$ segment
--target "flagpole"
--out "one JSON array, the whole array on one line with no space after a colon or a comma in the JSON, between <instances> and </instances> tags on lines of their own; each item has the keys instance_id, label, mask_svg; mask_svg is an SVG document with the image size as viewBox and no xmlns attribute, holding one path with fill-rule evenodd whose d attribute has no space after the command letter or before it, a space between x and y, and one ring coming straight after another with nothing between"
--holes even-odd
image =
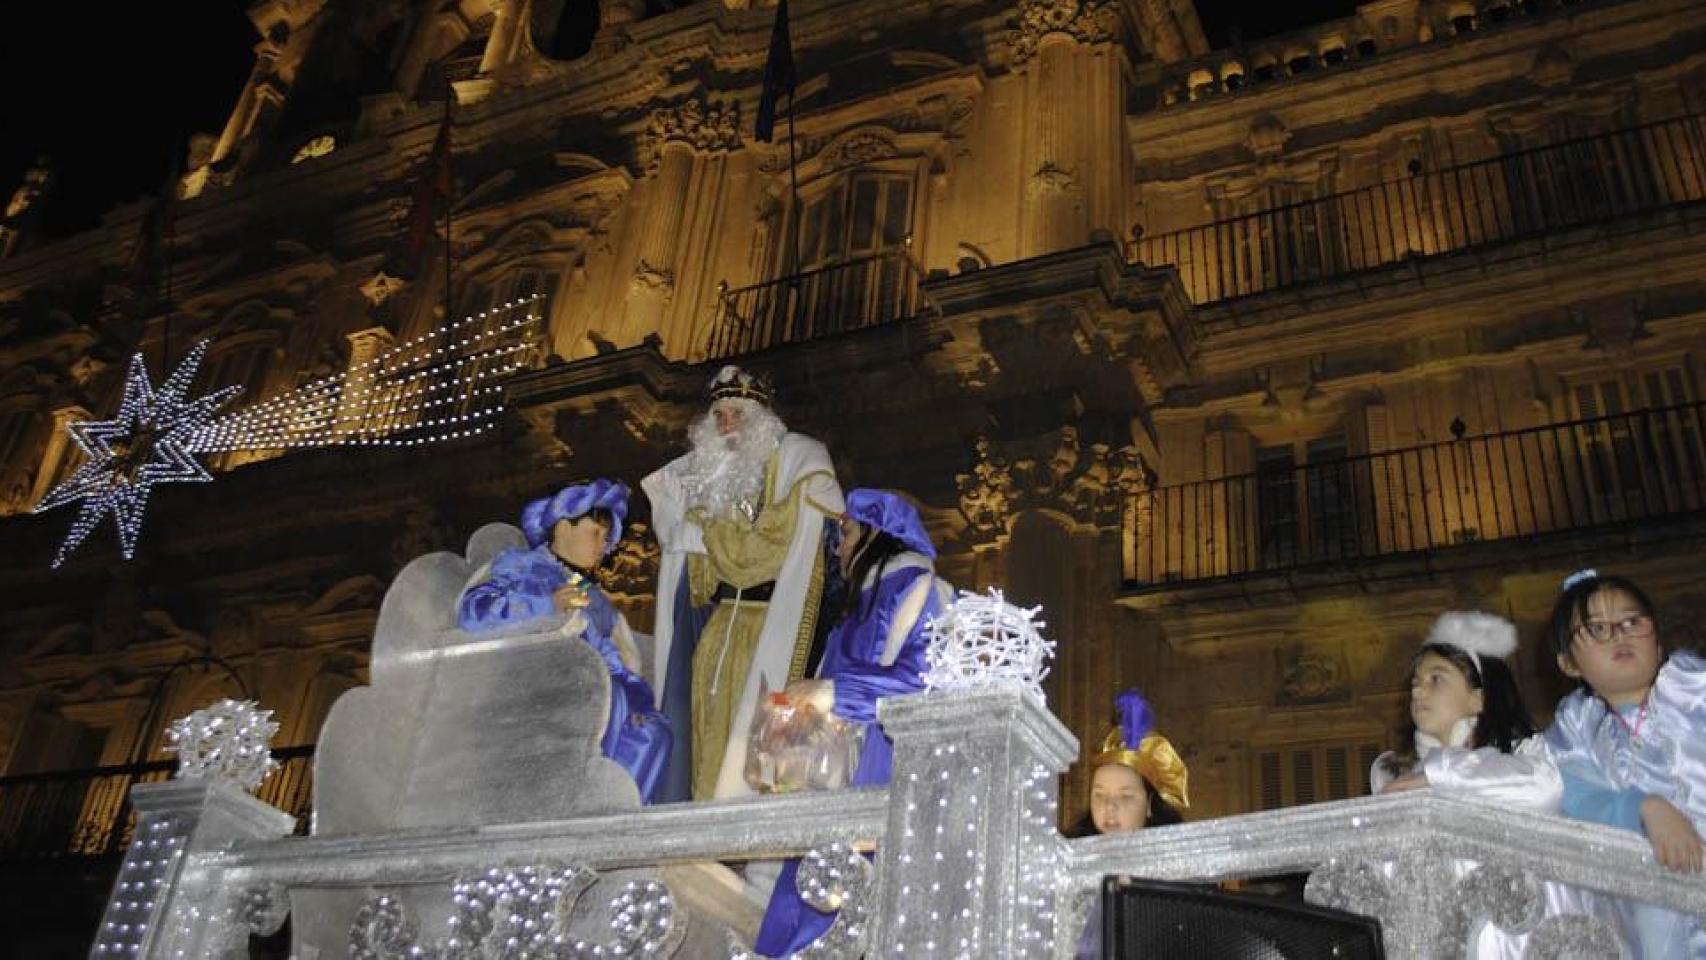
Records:
<instances>
[{"instance_id":1,"label":"flagpole","mask_svg":"<svg viewBox=\"0 0 1706 960\"><path fill-rule=\"evenodd\" d=\"M448 328L452 321L453 301L453 252L452 248L453 178L446 176L445 213L444 227L445 233L445 255L444 313L442 325L446 331L445 338L449 337ZM446 76L444 122L448 140L452 124L452 103L454 95L454 88L448 76ZM447 153L449 145L447 141Z\"/></svg>"},{"instance_id":2,"label":"flagpole","mask_svg":"<svg viewBox=\"0 0 1706 960\"><path fill-rule=\"evenodd\" d=\"M801 249L801 226L803 214L800 204L798 189L795 125L795 90L789 89L788 119L789 163L791 199L793 209L791 245L793 261L792 268L789 272L793 279L792 285L796 290L800 283L799 276L802 264Z\"/></svg>"},{"instance_id":3,"label":"flagpole","mask_svg":"<svg viewBox=\"0 0 1706 960\"><path fill-rule=\"evenodd\" d=\"M162 278L163 288L162 358L161 373L162 378L169 376L171 360L170 347L171 325L173 306L172 290L173 282L173 250L175 238L175 224L168 217L162 236L162 255L164 259ZM157 199L157 204L163 205L168 202L166 198ZM170 184L167 189L175 189ZM166 215L163 211L160 215Z\"/></svg>"}]
</instances>

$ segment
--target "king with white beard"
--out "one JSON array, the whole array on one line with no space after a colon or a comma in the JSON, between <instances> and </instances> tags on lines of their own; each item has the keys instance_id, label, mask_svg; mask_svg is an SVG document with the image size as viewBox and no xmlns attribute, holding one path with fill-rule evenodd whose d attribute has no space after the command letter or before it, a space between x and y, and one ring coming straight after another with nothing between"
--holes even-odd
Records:
<instances>
[{"instance_id":1,"label":"king with white beard","mask_svg":"<svg viewBox=\"0 0 1706 960\"><path fill-rule=\"evenodd\" d=\"M762 690L779 691L803 674L816 624L823 582L825 521L839 517L846 507L828 453L820 442L788 430L770 407L771 393L767 382L734 366L724 366L709 385L709 410L690 427L691 450L642 480L652 506L654 528L662 549L655 626L657 692L677 731L690 730L691 751L676 751L690 754L690 799L700 800L749 794L743 775L747 735ZM666 799L689 799L685 764L680 764Z\"/></svg>"}]
</instances>

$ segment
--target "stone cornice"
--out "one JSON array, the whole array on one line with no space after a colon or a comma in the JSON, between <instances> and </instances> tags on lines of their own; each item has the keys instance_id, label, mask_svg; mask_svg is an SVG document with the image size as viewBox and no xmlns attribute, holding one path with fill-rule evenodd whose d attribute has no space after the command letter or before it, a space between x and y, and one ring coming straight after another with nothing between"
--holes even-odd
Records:
<instances>
[{"instance_id":1,"label":"stone cornice","mask_svg":"<svg viewBox=\"0 0 1706 960\"><path fill-rule=\"evenodd\" d=\"M1665 277L1706 276L1706 241L1685 222L1694 218L1685 211L1654 216L1645 230L1624 229L1614 244L1596 236L1583 240L1578 252L1541 244L1509 244L1383 269L1333 283L1314 284L1227 304L1197 308L1204 366L1215 374L1285 357L1390 345L1392 318L1404 316L1406 336L1418 337L1480 324L1497 324L1538 304L1592 300L1616 289L1637 291L1663 285L1653 266L1662 263ZM1579 268L1584 261L1594 264L1592 271Z\"/></svg>"},{"instance_id":2,"label":"stone cornice","mask_svg":"<svg viewBox=\"0 0 1706 960\"><path fill-rule=\"evenodd\" d=\"M1131 115L1126 121L1127 140L1141 147L1147 166L1157 170L1208 151L1234 147L1243 141L1254 121L1267 114L1282 115L1288 128L1300 131L1319 125L1340 129L1333 142L1343 144L1346 119L1374 114L1383 116L1376 128L1385 131L1397 120L1391 114L1407 103L1422 103L1419 119L1439 120L1442 98L1461 101L1458 110L1470 110L1478 92L1492 88L1477 109L1494 108L1510 102L1513 82L1533 86L1525 79L1539 54L1563 42L1581 63L1634 50L1653 50L1657 39L1671 37L1664 10L1654 11L1649 4L1624 2L1582 10L1567 18L1549 18L1466 36L1392 50L1355 64L1345 64L1309 75ZM1682 0L1667 0L1662 4L1681 17ZM1629 70L1618 70L1618 76L1633 79Z\"/></svg>"}]
</instances>

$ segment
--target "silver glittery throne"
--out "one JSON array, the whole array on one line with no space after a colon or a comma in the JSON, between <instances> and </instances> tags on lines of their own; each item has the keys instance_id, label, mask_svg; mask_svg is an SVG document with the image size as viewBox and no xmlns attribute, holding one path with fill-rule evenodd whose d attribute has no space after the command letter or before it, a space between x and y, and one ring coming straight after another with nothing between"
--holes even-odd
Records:
<instances>
[{"instance_id":1,"label":"silver glittery throne","mask_svg":"<svg viewBox=\"0 0 1706 960\"><path fill-rule=\"evenodd\" d=\"M641 807L637 787L627 772L599 752L611 696L608 666L588 644L565 641L560 617L537 620L509 629L470 635L456 626L456 602L467 585L483 577L492 558L505 549L526 545L520 531L508 524L488 524L470 538L465 557L442 551L409 562L386 593L376 625L371 660L371 685L350 690L336 701L322 729L315 760L312 834L323 838L559 820L633 811ZM292 892L296 955L303 958L345 956L358 912L376 890L358 891L305 890ZM430 890L383 890L415 918L446 917L450 913L442 886ZM597 890L622 881L656 879L652 871L622 871L602 876L585 901L602 904L621 892ZM418 929L421 944L445 936L446 930Z\"/></svg>"}]
</instances>

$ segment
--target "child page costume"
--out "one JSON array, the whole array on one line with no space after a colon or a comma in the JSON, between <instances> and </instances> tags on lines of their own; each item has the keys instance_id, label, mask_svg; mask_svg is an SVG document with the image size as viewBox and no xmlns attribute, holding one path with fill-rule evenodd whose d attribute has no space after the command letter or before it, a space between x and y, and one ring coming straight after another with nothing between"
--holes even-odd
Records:
<instances>
[{"instance_id":1,"label":"child page costume","mask_svg":"<svg viewBox=\"0 0 1706 960\"><path fill-rule=\"evenodd\" d=\"M654 802L662 782L674 737L668 719L656 709L651 687L640 673L636 648L626 621L611 603L591 572L576 569L553 553L550 542L557 521L579 519L595 508L609 511L613 521L605 548L606 554L620 537L629 490L620 483L601 479L566 488L553 496L530 503L523 511L522 528L531 549L508 549L492 561L488 578L465 589L458 604L458 624L469 632L485 632L535 619L561 617L553 598L564 586L575 586L575 607L562 628L565 636L584 641L600 654L609 669L611 686L610 708L600 750L633 776L644 804Z\"/></svg>"}]
</instances>

